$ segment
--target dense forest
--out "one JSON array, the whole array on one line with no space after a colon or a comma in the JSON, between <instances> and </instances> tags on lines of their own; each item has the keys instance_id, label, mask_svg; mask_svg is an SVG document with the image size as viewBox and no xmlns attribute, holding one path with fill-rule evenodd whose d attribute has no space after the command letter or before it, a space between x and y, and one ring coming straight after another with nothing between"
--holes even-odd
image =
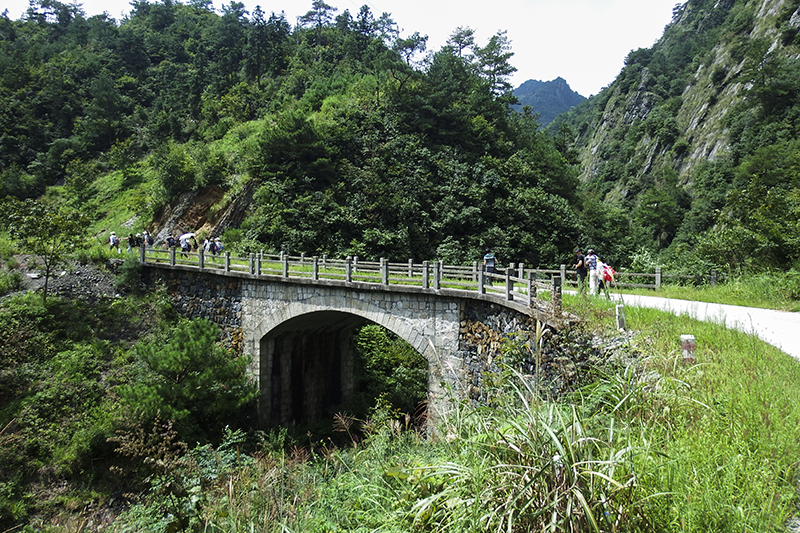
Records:
<instances>
[{"instance_id":1,"label":"dense forest","mask_svg":"<svg viewBox=\"0 0 800 533\"><path fill-rule=\"evenodd\" d=\"M375 15L365 4L355 16L316 0L293 27L282 13L248 12L234 1L217 14L207 3L134 2L129 16L118 22L103 15L86 18L79 7L49 0L33 3L22 21L0 17L2 54L0 183L3 196L40 197L50 185L66 185L72 207L84 207L97 176L120 172L126 186L154 178L159 185L132 216L140 220L175 202L182 193L220 187L229 201L245 202L245 217L219 229L236 248L397 259L471 261L491 246L502 260L545 266L567 262L576 244L601 249L613 264L648 269L659 263L673 270L748 270L791 266L798 256L795 194L798 75L797 0L729 1L693 0L677 7L662 39L652 48L632 51L617 80L543 131L531 110L511 111L516 102L507 76L514 71L510 44L502 31L481 45L470 28L456 28L442 50L427 50L425 35L401 36L389 13ZM103 211L87 213L98 221Z\"/></svg>"},{"instance_id":2,"label":"dense forest","mask_svg":"<svg viewBox=\"0 0 800 533\"><path fill-rule=\"evenodd\" d=\"M163 289L141 291L138 262L108 250L108 234L148 230L159 238L195 223L234 253L262 251L472 263L490 246L501 261L546 267L572 262L575 246L593 247L618 268L650 273L656 266L696 274L719 268L724 277L774 270L795 270L800 253L800 0L690 0L677 6L662 39L651 48L632 51L613 84L545 127L529 107L519 106L509 82L515 56L503 31L479 44L472 28L455 28L443 48L429 51L424 34L401 35L389 13L340 11L319 0L296 22L233 1L217 13L208 2L134 1L126 18L87 17L78 4L34 0L24 18L0 20L0 294L21 289L19 265L41 250L47 274L64 258L81 265L64 269L116 271L116 286L90 301L30 293L2 297L0 310L0 530L376 531L441 530L440 523L510 531L547 529L648 531L671 530L774 530L796 507L796 418L789 391L797 379L770 376L778 356L748 340L746 357L720 357L700 373L658 356L674 352L675 331L658 322L640 350L628 337L612 339L620 354L615 366L598 363L593 386L566 402L532 404L511 369L499 377L491 406L464 406L448 429L430 439L409 415L426 395L426 361L382 328L365 327L356 337L358 410L335 415L335 432L251 428L254 388L245 375L246 359L222 347L216 325L181 318ZM583 355L597 349L593 332L576 331L563 345ZM534 502L526 480L535 467L552 500ZM510 368L535 350L512 340L503 348ZM713 373L732 361L731 374L752 381L726 389ZM737 397L757 379L767 380L748 405ZM582 300L592 316L607 319L612 311ZM173 214L194 204L201 213L189 222ZM734 452L708 453L721 434ZM723 338L709 349L716 357L736 343ZM793 274L787 299L800 298ZM741 495L742 478L758 490Z\"/></svg>"},{"instance_id":3,"label":"dense forest","mask_svg":"<svg viewBox=\"0 0 800 533\"><path fill-rule=\"evenodd\" d=\"M205 3L135 3L129 17L119 23L104 16L85 18L78 7L49 1L34 4L23 21L2 20L2 185L4 194L36 198L50 185L65 184L75 204L87 197L97 175L121 171L131 183L154 175L161 187L148 200L151 205L170 204L183 192L215 186L253 196L244 221L227 240L235 245L318 254L467 261L482 256L482 247L491 246L505 259L541 265L563 261L581 237L576 194L578 169L559 152L531 113L509 113L512 51L503 32L479 46L471 29L457 28L445 48L425 55L425 36L400 37L389 15L376 16L365 6L354 17L317 0L295 28L280 14L246 13L242 5L233 2L218 15Z\"/></svg>"}]
</instances>

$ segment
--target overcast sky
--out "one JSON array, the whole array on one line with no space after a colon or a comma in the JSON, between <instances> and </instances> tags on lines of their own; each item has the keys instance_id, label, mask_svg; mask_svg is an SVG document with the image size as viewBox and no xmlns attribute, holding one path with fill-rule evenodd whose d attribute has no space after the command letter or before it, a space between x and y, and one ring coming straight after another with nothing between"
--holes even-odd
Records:
<instances>
[{"instance_id":1,"label":"overcast sky","mask_svg":"<svg viewBox=\"0 0 800 533\"><path fill-rule=\"evenodd\" d=\"M549 81L559 76L565 79L573 90L586 97L596 94L613 81L623 67L624 59L631 50L651 47L662 34L665 26L670 22L673 7L682 0L497 0L485 2L465 0L328 0L327 4L338 9L337 14L347 9L355 16L362 5L367 4L377 19L383 11L390 13L404 37L416 32L429 37L428 50L438 50L457 27L469 27L475 30L477 43L483 46L497 31L506 30L514 55L510 61L518 70L509 80L515 87L530 79ZM294 25L298 16L307 12L312 4L312 0L243 0L248 11L258 5L267 13L283 11L289 23ZM117 20L130 11L130 0L86 0L79 2L88 16L106 12ZM20 18L28 6L28 0L2 0L1 9L7 9L12 20ZM218 10L223 2L214 0L214 5Z\"/></svg>"}]
</instances>

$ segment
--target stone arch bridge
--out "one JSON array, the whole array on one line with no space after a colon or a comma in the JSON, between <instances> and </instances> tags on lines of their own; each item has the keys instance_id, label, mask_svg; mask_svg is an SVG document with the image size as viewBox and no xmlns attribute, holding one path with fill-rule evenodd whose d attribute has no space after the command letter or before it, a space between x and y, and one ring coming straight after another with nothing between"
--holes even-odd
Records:
<instances>
[{"instance_id":1,"label":"stone arch bridge","mask_svg":"<svg viewBox=\"0 0 800 533\"><path fill-rule=\"evenodd\" d=\"M428 414L435 419L446 411L453 400L480 399L483 373L490 369L503 339L517 333L535 332L537 320L556 328L570 321L559 307L531 296L537 289L530 277L514 297L515 280L507 272L504 289L498 292L484 289L483 273L478 273L477 289L444 288L441 264L433 270L433 287L428 266L424 264L420 285L389 283L389 274L376 281L358 281L352 267L344 266L344 279L322 278L315 258L302 275L293 275L286 264L275 273L266 273L259 258L237 271L229 257L215 265L204 261L202 254L181 264L172 251L169 259L142 255L143 277L148 286L163 283L180 313L190 318L205 317L221 326L236 352L250 356L249 372L259 385L258 418L262 426L309 421L328 415L330 407L345 404L354 393L352 335L357 328L370 323L381 325L409 343L428 361ZM357 269L360 274L370 271L363 262Z\"/></svg>"}]
</instances>

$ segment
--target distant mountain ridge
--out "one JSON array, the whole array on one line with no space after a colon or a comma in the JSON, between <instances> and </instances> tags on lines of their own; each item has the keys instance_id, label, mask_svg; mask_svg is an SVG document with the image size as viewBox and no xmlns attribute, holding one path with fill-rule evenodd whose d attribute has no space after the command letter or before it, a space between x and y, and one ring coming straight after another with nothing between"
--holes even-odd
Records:
<instances>
[{"instance_id":1,"label":"distant mountain ridge","mask_svg":"<svg viewBox=\"0 0 800 533\"><path fill-rule=\"evenodd\" d=\"M520 110L526 105L530 106L534 112L540 114L540 122L542 126L548 125L556 116L569 110L587 99L572 90L566 81L562 77L558 77L550 81L528 80L513 91L519 102L514 108Z\"/></svg>"}]
</instances>

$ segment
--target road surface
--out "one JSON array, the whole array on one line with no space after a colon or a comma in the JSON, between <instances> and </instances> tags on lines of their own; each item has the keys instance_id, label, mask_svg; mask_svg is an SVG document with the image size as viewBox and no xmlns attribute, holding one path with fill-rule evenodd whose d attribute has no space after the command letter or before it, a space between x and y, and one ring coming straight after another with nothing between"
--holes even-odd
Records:
<instances>
[{"instance_id":1,"label":"road surface","mask_svg":"<svg viewBox=\"0 0 800 533\"><path fill-rule=\"evenodd\" d=\"M800 313L721 304L707 303L657 297L623 294L611 294L612 300L621 301L627 306L654 308L677 315L686 315L699 320L716 323L753 335L792 356L800 361Z\"/></svg>"}]
</instances>

